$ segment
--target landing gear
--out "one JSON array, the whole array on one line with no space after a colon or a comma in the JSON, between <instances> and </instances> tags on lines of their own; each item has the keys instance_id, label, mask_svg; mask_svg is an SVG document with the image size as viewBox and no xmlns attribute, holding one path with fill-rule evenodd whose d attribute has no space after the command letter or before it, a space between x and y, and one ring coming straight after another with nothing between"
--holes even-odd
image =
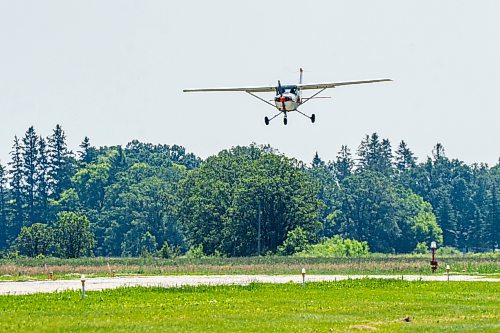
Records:
<instances>
[{"instance_id":1,"label":"landing gear","mask_svg":"<svg viewBox=\"0 0 500 333\"><path fill-rule=\"evenodd\" d=\"M312 123L315 123L316 118L315 114L313 114L310 116L309 116L306 114L297 109L296 110L296 111L305 117L311 120Z\"/></svg>"},{"instance_id":2,"label":"landing gear","mask_svg":"<svg viewBox=\"0 0 500 333\"><path fill-rule=\"evenodd\" d=\"M286 125L288 124L288 115L289 111L282 111L278 113L270 118L266 116L264 119L265 125L269 125L272 120L281 115L283 115L283 124ZM313 114L310 116L307 115L296 109L295 111L296 111L301 114L305 117L309 119L313 123L315 123L316 118L315 114Z\"/></svg>"}]
</instances>

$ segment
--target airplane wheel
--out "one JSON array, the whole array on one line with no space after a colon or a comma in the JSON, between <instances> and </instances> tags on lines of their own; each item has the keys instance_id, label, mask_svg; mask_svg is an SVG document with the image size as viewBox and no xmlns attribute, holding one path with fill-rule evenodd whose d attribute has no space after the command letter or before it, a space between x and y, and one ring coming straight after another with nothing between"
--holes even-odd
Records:
<instances>
[{"instance_id":1,"label":"airplane wheel","mask_svg":"<svg viewBox=\"0 0 500 333\"><path fill-rule=\"evenodd\" d=\"M283 122L285 126L286 124L287 126L287 118L284 118Z\"/></svg>"},{"instance_id":2,"label":"airplane wheel","mask_svg":"<svg viewBox=\"0 0 500 333\"><path fill-rule=\"evenodd\" d=\"M316 118L315 115L316 114L312 114L310 118L312 123L315 123Z\"/></svg>"},{"instance_id":3,"label":"airplane wheel","mask_svg":"<svg viewBox=\"0 0 500 333\"><path fill-rule=\"evenodd\" d=\"M265 124L268 125L269 125L270 120L269 119L267 116L263 119L265 120Z\"/></svg>"}]
</instances>

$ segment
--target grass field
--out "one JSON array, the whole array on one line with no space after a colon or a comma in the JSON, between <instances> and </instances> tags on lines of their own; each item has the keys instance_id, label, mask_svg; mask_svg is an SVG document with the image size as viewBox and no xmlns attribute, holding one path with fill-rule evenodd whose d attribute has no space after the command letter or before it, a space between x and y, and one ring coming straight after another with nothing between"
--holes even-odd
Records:
<instances>
[{"instance_id":1,"label":"grass field","mask_svg":"<svg viewBox=\"0 0 500 333\"><path fill-rule=\"evenodd\" d=\"M296 274L304 267L312 274L420 274L425 275L431 273L429 263L430 259L428 255L370 255L362 258L307 258L285 257L205 258L198 259L178 258L173 260L154 258L92 258L70 259L47 258L37 259L30 258L0 259L0 280L12 280L45 279L49 271L53 272L58 279L74 278L84 273L90 277L117 275L146 275L217 274ZM446 264L450 264L452 274L460 273L490 275L500 276L500 254L485 254L483 255L463 255L438 258L440 265L438 273L443 273ZM466 272L463 271L466 266Z\"/></svg>"},{"instance_id":2,"label":"grass field","mask_svg":"<svg viewBox=\"0 0 500 333\"><path fill-rule=\"evenodd\" d=\"M0 332L64 332L68 331L93 332L157 332L358 332L367 331L400 332L498 332L500 328L500 283L472 282L441 283L437 282L411 282L391 280L348 280L340 282L308 284L304 290L297 284L276 285L256 284L245 286L189 287L174 289L150 288L129 288L87 293L88 297L82 301L79 292L67 292L52 294L38 294L27 296L0 296Z\"/></svg>"}]
</instances>

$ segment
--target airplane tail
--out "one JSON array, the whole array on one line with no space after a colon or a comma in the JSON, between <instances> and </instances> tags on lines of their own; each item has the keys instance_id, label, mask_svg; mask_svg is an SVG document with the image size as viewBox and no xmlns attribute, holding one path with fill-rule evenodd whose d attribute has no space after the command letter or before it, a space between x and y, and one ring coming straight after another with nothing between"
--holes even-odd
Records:
<instances>
[{"instance_id":1,"label":"airplane tail","mask_svg":"<svg viewBox=\"0 0 500 333\"><path fill-rule=\"evenodd\" d=\"M303 82L303 70L304 69L300 68L300 73L299 84L302 84Z\"/></svg>"}]
</instances>

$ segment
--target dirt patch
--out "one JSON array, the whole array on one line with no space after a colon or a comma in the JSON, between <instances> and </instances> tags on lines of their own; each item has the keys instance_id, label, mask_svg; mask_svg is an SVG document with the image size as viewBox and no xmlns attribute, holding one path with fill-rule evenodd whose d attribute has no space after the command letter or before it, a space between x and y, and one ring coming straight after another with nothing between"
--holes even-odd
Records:
<instances>
[{"instance_id":1,"label":"dirt patch","mask_svg":"<svg viewBox=\"0 0 500 333\"><path fill-rule=\"evenodd\" d=\"M373 331L376 331L377 329L376 327L365 325L354 325L349 327L352 329L361 330Z\"/></svg>"}]
</instances>

